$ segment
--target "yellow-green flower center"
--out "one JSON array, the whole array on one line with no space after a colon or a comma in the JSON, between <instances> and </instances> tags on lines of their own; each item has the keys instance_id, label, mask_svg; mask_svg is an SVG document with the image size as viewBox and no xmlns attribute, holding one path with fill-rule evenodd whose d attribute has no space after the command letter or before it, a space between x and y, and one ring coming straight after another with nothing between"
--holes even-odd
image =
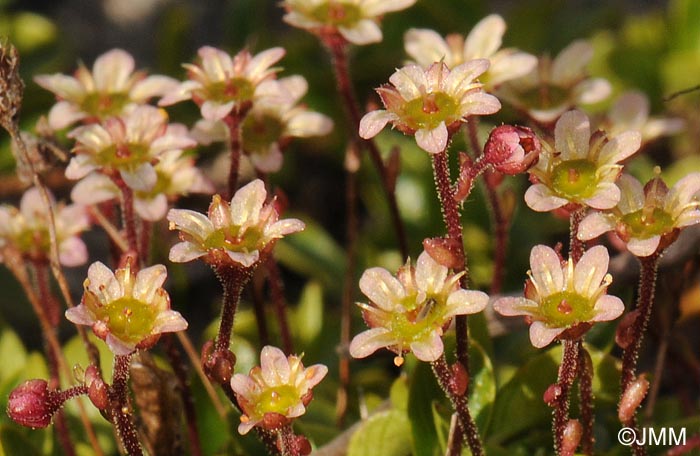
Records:
<instances>
[{"instance_id":1,"label":"yellow-green flower center","mask_svg":"<svg viewBox=\"0 0 700 456\"><path fill-rule=\"evenodd\" d=\"M520 101L527 107L533 109L540 109L544 110L567 104L569 97L569 90L553 85L544 83L521 93L520 94Z\"/></svg>"},{"instance_id":2,"label":"yellow-green flower center","mask_svg":"<svg viewBox=\"0 0 700 456\"><path fill-rule=\"evenodd\" d=\"M552 189L561 197L577 202L590 197L594 194L598 181L596 174L596 165L585 159L571 160L562 162L554 167L552 171Z\"/></svg>"},{"instance_id":3,"label":"yellow-green flower center","mask_svg":"<svg viewBox=\"0 0 700 456\"><path fill-rule=\"evenodd\" d=\"M203 245L207 250L216 249L221 249L238 252L248 252L261 249L264 245L263 241L263 234L261 230L255 227L248 227L241 236L240 231L241 227L231 225L231 226L219 229L210 234L204 241Z\"/></svg>"},{"instance_id":4,"label":"yellow-green flower center","mask_svg":"<svg viewBox=\"0 0 700 456\"><path fill-rule=\"evenodd\" d=\"M92 92L87 94L80 104L80 109L84 112L99 118L105 118L117 115L121 113L124 107L129 101L129 97L128 93L121 92L113 93L108 93Z\"/></svg>"},{"instance_id":5,"label":"yellow-green flower center","mask_svg":"<svg viewBox=\"0 0 700 456\"><path fill-rule=\"evenodd\" d=\"M351 26L358 22L362 19L362 13L358 6L353 4L330 0L319 5L310 12L310 16L321 23L333 26Z\"/></svg>"},{"instance_id":6,"label":"yellow-green flower center","mask_svg":"<svg viewBox=\"0 0 700 456\"><path fill-rule=\"evenodd\" d=\"M407 345L411 343L425 339L431 332L440 327L445 323L443 320L444 304L434 299L429 299L424 303L416 305L415 297L411 297L403 304L407 312L395 312L391 314L391 319L388 326L393 335Z\"/></svg>"},{"instance_id":7,"label":"yellow-green flower center","mask_svg":"<svg viewBox=\"0 0 700 456\"><path fill-rule=\"evenodd\" d=\"M257 416L262 417L266 413L276 413L286 415L289 408L297 404L300 400L298 391L292 385L279 385L281 386L270 387L266 388L260 395L255 403L254 409Z\"/></svg>"},{"instance_id":8,"label":"yellow-green flower center","mask_svg":"<svg viewBox=\"0 0 700 456\"><path fill-rule=\"evenodd\" d=\"M435 92L426 94L419 98L407 102L399 114L401 120L414 130L423 129L433 129L443 122L448 126L460 118L459 110L459 106L451 96L442 92Z\"/></svg>"},{"instance_id":9,"label":"yellow-green flower center","mask_svg":"<svg viewBox=\"0 0 700 456\"><path fill-rule=\"evenodd\" d=\"M270 114L264 114L259 116L252 115L248 115L245 119L242 126L242 141L244 149L251 152L264 151L271 145L279 140L284 130L284 126L278 117Z\"/></svg>"},{"instance_id":10,"label":"yellow-green flower center","mask_svg":"<svg viewBox=\"0 0 700 456\"><path fill-rule=\"evenodd\" d=\"M122 168L131 165L138 165L146 162L150 160L149 154L150 149L147 145L139 143L127 143L125 144L114 144L99 151L95 157L98 164L109 167Z\"/></svg>"},{"instance_id":11,"label":"yellow-green flower center","mask_svg":"<svg viewBox=\"0 0 700 456\"><path fill-rule=\"evenodd\" d=\"M131 297L123 297L95 309L97 318L102 321L106 322L107 326L112 334L119 339L125 342L136 344L149 336L153 328L157 312L155 307Z\"/></svg>"},{"instance_id":12,"label":"yellow-green flower center","mask_svg":"<svg viewBox=\"0 0 700 456\"><path fill-rule=\"evenodd\" d=\"M543 322L549 327L568 327L583 322L590 321L594 316L594 302L590 299L570 291L560 291L543 299L537 311Z\"/></svg>"},{"instance_id":13,"label":"yellow-green flower center","mask_svg":"<svg viewBox=\"0 0 700 456\"><path fill-rule=\"evenodd\" d=\"M205 88L204 99L215 101L221 103L226 103L232 101L240 104L252 100L255 91L255 87L247 78L236 77L229 80L210 83Z\"/></svg>"},{"instance_id":14,"label":"yellow-green flower center","mask_svg":"<svg viewBox=\"0 0 700 456\"><path fill-rule=\"evenodd\" d=\"M28 253L31 255L38 253L42 253L47 255L50 250L50 239L47 227L38 227L23 229L16 240L17 246L20 251L24 253Z\"/></svg>"},{"instance_id":15,"label":"yellow-green flower center","mask_svg":"<svg viewBox=\"0 0 700 456\"><path fill-rule=\"evenodd\" d=\"M631 237L642 239L647 239L657 235L661 235L673 230L674 226L672 216L658 207L651 210L647 208L643 208L639 210L623 216L622 221L626 226Z\"/></svg>"}]
</instances>

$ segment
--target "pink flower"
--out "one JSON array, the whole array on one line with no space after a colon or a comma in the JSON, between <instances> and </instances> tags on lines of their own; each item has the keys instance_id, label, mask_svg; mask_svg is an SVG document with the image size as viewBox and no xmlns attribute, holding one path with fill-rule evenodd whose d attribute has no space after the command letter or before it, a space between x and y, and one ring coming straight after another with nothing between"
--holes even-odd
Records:
<instances>
[{"instance_id":1,"label":"pink flower","mask_svg":"<svg viewBox=\"0 0 700 456\"><path fill-rule=\"evenodd\" d=\"M279 219L279 213L273 202L265 203L267 196L264 184L261 180L257 179L238 190L229 204L221 199L220 195L215 195L208 211L208 216L194 211L181 209L171 209L167 215L171 230L179 230L182 241L171 248L169 258L172 262L186 262L206 256L206 260L214 263L225 261L247 268L253 266L260 258L262 252L267 252L277 239L304 229L304 223L297 219Z\"/></svg>"},{"instance_id":2,"label":"pink flower","mask_svg":"<svg viewBox=\"0 0 700 456\"><path fill-rule=\"evenodd\" d=\"M561 116L556 124L554 136L554 145L544 143L537 164L529 170L536 183L526 190L525 199L527 205L535 211L544 212L553 210L570 204L585 205L598 209L608 209L614 207L620 199L620 193L615 183L622 169L620 162L635 153L640 148L641 136L637 131L628 131L609 139L600 131L591 135L589 118L581 111L569 111Z\"/></svg>"},{"instance_id":3,"label":"pink flower","mask_svg":"<svg viewBox=\"0 0 700 456\"><path fill-rule=\"evenodd\" d=\"M25 192L20 202L19 210L12 206L0 206L0 252L8 248L15 249L23 256L33 261L45 261L49 258L50 240L48 227L49 217L40 193L37 188L32 187ZM79 266L85 263L88 257L87 249L79 234L90 227L89 219L84 206L80 205L72 205L56 204L52 195L48 195L53 208L60 263L69 267Z\"/></svg>"},{"instance_id":4,"label":"pink flower","mask_svg":"<svg viewBox=\"0 0 700 456\"><path fill-rule=\"evenodd\" d=\"M579 227L578 237L582 240L590 240L608 231L613 231L626 245L629 251L639 257L646 257L663 250L675 240L682 229L688 226L700 223L700 202L697 195L700 190L700 173L691 173L680 180L669 190L664 181L657 176L644 186L632 176L622 175L617 183L621 194L620 200L616 206L605 212L592 212L583 219Z\"/></svg>"},{"instance_id":5,"label":"pink flower","mask_svg":"<svg viewBox=\"0 0 700 456\"><path fill-rule=\"evenodd\" d=\"M48 389L48 384L45 380L37 379L25 381L11 392L8 399L7 412L9 417L15 422L23 426L34 428L47 428L51 423L53 415L61 405L54 400L55 392Z\"/></svg>"},{"instance_id":6,"label":"pink flower","mask_svg":"<svg viewBox=\"0 0 700 456\"><path fill-rule=\"evenodd\" d=\"M531 269L528 273L529 278L525 284L525 297L503 297L496 300L493 305L496 311L505 316L526 316L530 322L530 341L537 348L545 347L556 338L565 338L569 335L578 335L593 323L612 320L620 316L624 310L624 305L620 299L606 294L607 288L613 280L608 273L609 254L604 246L596 246L585 252L578 263L574 264L573 259L563 263L555 250L543 245L537 245L532 250L530 256Z\"/></svg>"},{"instance_id":7,"label":"pink flower","mask_svg":"<svg viewBox=\"0 0 700 456\"><path fill-rule=\"evenodd\" d=\"M113 272L101 262L94 262L88 270L88 276L84 283L84 294L80 304L67 310L65 314L67 319L75 324L91 326L95 335L104 340L112 351L117 355L127 355L138 349L146 349L154 345L162 333L184 331L188 325L185 319L177 312L170 309L170 297L163 287L167 274L165 266L157 264L134 273L130 264Z\"/></svg>"},{"instance_id":8,"label":"pink flower","mask_svg":"<svg viewBox=\"0 0 700 456\"><path fill-rule=\"evenodd\" d=\"M145 105L137 107L122 116L110 118L99 124L93 124L77 128L69 134L76 140L73 157L66 170L66 176L70 179L81 179L93 171L97 170L109 175L118 174L127 186L136 191L147 192L153 189L158 179L154 165L163 153L170 151L178 151L195 146L196 142L187 135L187 130L179 125L168 124L168 117L164 110Z\"/></svg>"},{"instance_id":9,"label":"pink flower","mask_svg":"<svg viewBox=\"0 0 700 456\"><path fill-rule=\"evenodd\" d=\"M611 89L610 83L605 79L588 77L586 67L593 57L593 47L582 39L572 43L560 52L553 61L548 57L540 58L537 66L525 76L511 80L499 87L498 95L520 109L527 112L532 118L541 123L550 124L557 120L565 111L582 104L592 104L602 101L610 95Z\"/></svg>"},{"instance_id":10,"label":"pink flower","mask_svg":"<svg viewBox=\"0 0 700 456\"><path fill-rule=\"evenodd\" d=\"M271 346L265 346L260 353L261 366L253 367L248 375L236 374L231 378L231 385L243 413L238 430L239 434L246 434L256 425L269 430L274 430L286 424L291 420L304 414L307 406L313 397L312 390L325 376L328 370L325 365L318 364L305 368L301 361L301 357L293 356L288 357L278 348Z\"/></svg>"},{"instance_id":11,"label":"pink flower","mask_svg":"<svg viewBox=\"0 0 700 456\"><path fill-rule=\"evenodd\" d=\"M489 65L488 60L479 59L467 62L456 67L451 70L442 62L435 63L425 70L416 65L408 65L396 71L390 78L391 85L384 86L377 89L384 105L388 109L369 112L361 119L359 133L362 138L368 139L374 137L390 122L403 133L415 136L418 146L431 153L439 153L446 149L451 132L456 131L469 116L491 114L497 112L501 105L497 98L484 92L481 84L475 79L487 70Z\"/></svg>"},{"instance_id":12,"label":"pink flower","mask_svg":"<svg viewBox=\"0 0 700 456\"><path fill-rule=\"evenodd\" d=\"M191 156L184 156L181 150L169 150L161 154L158 161L154 166L157 178L156 182L150 191L134 191L134 208L136 212L142 219L153 222L163 219L166 215L170 202L175 200L179 197L194 193L212 194L214 190L213 186L195 165L194 160ZM121 194L121 190L109 176L96 172L92 172L75 185L71 193L71 197L75 202L86 205L90 205L119 198Z\"/></svg>"},{"instance_id":13,"label":"pink flower","mask_svg":"<svg viewBox=\"0 0 700 456\"><path fill-rule=\"evenodd\" d=\"M350 345L350 354L356 358L363 358L384 347L398 354L395 361L399 366L403 361L402 354L410 350L418 359L429 362L438 359L444 350L442 336L454 316L476 313L484 309L488 301L488 297L484 292L461 289L459 285L459 278L464 274L450 274L448 268L438 263L424 251L419 257L414 268L409 262L399 269L395 277L385 269L377 267L366 270L360 280L360 289L371 300L369 304L357 303L362 309L364 319L370 329L355 336Z\"/></svg>"},{"instance_id":14,"label":"pink flower","mask_svg":"<svg viewBox=\"0 0 700 456\"><path fill-rule=\"evenodd\" d=\"M189 80L182 83L160 100L159 105L167 106L190 98L199 105L203 118L209 120L219 120L224 118L235 109L243 112L253 101L259 97L259 87L262 82L273 78L278 70L270 67L284 57L285 49L278 47L269 49L253 56L246 49L231 57L227 52L205 45L198 52L200 64L183 64L188 71Z\"/></svg>"},{"instance_id":15,"label":"pink flower","mask_svg":"<svg viewBox=\"0 0 700 456\"><path fill-rule=\"evenodd\" d=\"M496 171L506 174L513 175L524 172L537 161L541 147L539 139L532 130L526 127L513 126L509 125L501 125L492 130L484 147L484 159L487 163L491 164Z\"/></svg>"},{"instance_id":16,"label":"pink flower","mask_svg":"<svg viewBox=\"0 0 700 456\"><path fill-rule=\"evenodd\" d=\"M79 120L103 120L108 117L122 114L128 106L147 102L150 98L162 95L176 86L178 81L168 77L156 75L146 77L145 73L139 71L134 72L135 61L131 55L120 49L114 49L96 58L91 72L84 65L80 64L73 77L61 74L41 75L34 78L36 83L55 94L60 101L52 107L48 118L50 127L54 129L62 129Z\"/></svg>"},{"instance_id":17,"label":"pink flower","mask_svg":"<svg viewBox=\"0 0 700 456\"><path fill-rule=\"evenodd\" d=\"M465 62L475 59L489 59L490 66L480 79L485 89L490 92L497 86L506 81L526 75L537 65L537 57L512 48L500 49L506 28L505 22L501 16L493 14L484 18L477 23L466 38L457 34L452 34L444 38L434 31L427 29L409 29L404 36L405 48L407 54L423 67L427 67L436 62L444 62L449 68L453 68Z\"/></svg>"},{"instance_id":18,"label":"pink flower","mask_svg":"<svg viewBox=\"0 0 700 456\"><path fill-rule=\"evenodd\" d=\"M416 0L284 0L283 5L288 13L282 19L293 26L311 31L322 36L329 35L340 35L344 40L357 45L363 45L382 41L382 33L378 23L384 14L405 9L413 5Z\"/></svg>"}]
</instances>

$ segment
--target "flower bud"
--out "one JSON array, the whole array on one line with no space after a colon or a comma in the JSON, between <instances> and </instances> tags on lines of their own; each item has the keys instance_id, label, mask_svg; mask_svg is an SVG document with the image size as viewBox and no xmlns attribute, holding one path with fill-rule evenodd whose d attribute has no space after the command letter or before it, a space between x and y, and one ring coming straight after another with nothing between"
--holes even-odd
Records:
<instances>
[{"instance_id":1,"label":"flower bud","mask_svg":"<svg viewBox=\"0 0 700 456\"><path fill-rule=\"evenodd\" d=\"M236 361L235 355L229 350L216 350L212 341L208 341L202 348L202 359L205 372L208 378L220 384L228 383L231 379Z\"/></svg>"},{"instance_id":2,"label":"flower bud","mask_svg":"<svg viewBox=\"0 0 700 456\"><path fill-rule=\"evenodd\" d=\"M440 237L434 238L426 238L423 242L423 246L425 250L436 263L448 268L457 269L462 266L463 260L459 254L460 248L458 240L452 238Z\"/></svg>"},{"instance_id":3,"label":"flower bud","mask_svg":"<svg viewBox=\"0 0 700 456\"><path fill-rule=\"evenodd\" d=\"M647 394L649 387L649 382L646 378L646 375L642 374L629 384L622 396L618 409L618 418L624 425L632 420L637 409Z\"/></svg>"},{"instance_id":4,"label":"flower bud","mask_svg":"<svg viewBox=\"0 0 700 456\"><path fill-rule=\"evenodd\" d=\"M52 417L58 408L54 403L52 392L48 390L48 385L45 380L37 379L33 379L25 382L13 390L10 394L7 409L7 414L12 420L21 425L34 428L45 428L51 423Z\"/></svg>"},{"instance_id":5,"label":"flower bud","mask_svg":"<svg viewBox=\"0 0 700 456\"><path fill-rule=\"evenodd\" d=\"M451 367L451 372L452 374L448 383L448 387L453 395L459 396L463 396L466 392L468 387L469 381L469 376L466 370L463 365L459 362L455 362Z\"/></svg>"},{"instance_id":6,"label":"flower bud","mask_svg":"<svg viewBox=\"0 0 700 456\"><path fill-rule=\"evenodd\" d=\"M631 345L634 341L635 336L634 333L634 325L640 314L639 310L635 310L626 314L621 320L616 330L615 341L622 349L625 349Z\"/></svg>"},{"instance_id":7,"label":"flower bud","mask_svg":"<svg viewBox=\"0 0 700 456\"><path fill-rule=\"evenodd\" d=\"M560 456L573 456L582 436L583 430L579 420L573 419L568 421L562 436L561 449Z\"/></svg>"},{"instance_id":8,"label":"flower bud","mask_svg":"<svg viewBox=\"0 0 700 456\"><path fill-rule=\"evenodd\" d=\"M101 410L106 410L109 404L108 387L100 375L98 368L94 365L89 365L85 372L85 385L88 389L88 396L95 407Z\"/></svg>"},{"instance_id":9,"label":"flower bud","mask_svg":"<svg viewBox=\"0 0 700 456\"><path fill-rule=\"evenodd\" d=\"M526 127L513 126L509 125L502 125L492 130L484 148L484 158L486 162L492 165L496 171L506 174L513 175L524 172L536 162L541 148L540 141L532 130Z\"/></svg>"},{"instance_id":10,"label":"flower bud","mask_svg":"<svg viewBox=\"0 0 700 456\"><path fill-rule=\"evenodd\" d=\"M556 405L556 401L560 396L562 392L561 387L556 383L549 386L545 391L543 395L543 400L548 406L553 407Z\"/></svg>"}]
</instances>

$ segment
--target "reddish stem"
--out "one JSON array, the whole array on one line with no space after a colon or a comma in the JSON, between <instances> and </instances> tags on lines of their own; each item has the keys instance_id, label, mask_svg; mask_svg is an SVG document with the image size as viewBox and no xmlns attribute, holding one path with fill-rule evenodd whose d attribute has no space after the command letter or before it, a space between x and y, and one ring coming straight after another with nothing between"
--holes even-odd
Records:
<instances>
[{"instance_id":1,"label":"reddish stem","mask_svg":"<svg viewBox=\"0 0 700 456\"><path fill-rule=\"evenodd\" d=\"M588 456L592 456L594 449L594 436L593 432L594 422L594 408L593 403L594 399L592 382L594 373L592 360L587 350L581 345L579 351L579 388L581 415L580 419L583 433L581 439L581 445L582 453Z\"/></svg>"},{"instance_id":2,"label":"reddish stem","mask_svg":"<svg viewBox=\"0 0 700 456\"><path fill-rule=\"evenodd\" d=\"M232 334L235 315L242 291L252 275L252 268L248 268L224 266L215 269L223 288L223 303L219 331L216 338L215 345L215 353L227 352L229 350Z\"/></svg>"},{"instance_id":3,"label":"reddish stem","mask_svg":"<svg viewBox=\"0 0 700 456\"><path fill-rule=\"evenodd\" d=\"M564 350L561 364L559 368L558 381L558 385L560 389L560 395L557 397L553 414L553 421L552 428L553 432L555 453L559 455L561 454L563 438L566 427L569 420L570 394L573 383L577 375L579 355L579 351L581 347L581 341L564 340L563 343Z\"/></svg>"},{"instance_id":4,"label":"reddish stem","mask_svg":"<svg viewBox=\"0 0 700 456\"><path fill-rule=\"evenodd\" d=\"M111 405L110 412L113 423L116 428L121 441L126 451L129 456L143 456L143 452L139 442L136 429L134 425L128 399L128 388L129 368L131 355L115 355L113 379L112 385L109 392L109 396Z\"/></svg>"},{"instance_id":5,"label":"reddish stem","mask_svg":"<svg viewBox=\"0 0 700 456\"><path fill-rule=\"evenodd\" d=\"M294 353L293 343L287 313L287 304L284 291L284 283L282 279L278 264L272 255L267 258L266 265L268 276L268 282L270 289L270 294L277 317L278 325L279 323L283 351L288 355Z\"/></svg>"}]
</instances>

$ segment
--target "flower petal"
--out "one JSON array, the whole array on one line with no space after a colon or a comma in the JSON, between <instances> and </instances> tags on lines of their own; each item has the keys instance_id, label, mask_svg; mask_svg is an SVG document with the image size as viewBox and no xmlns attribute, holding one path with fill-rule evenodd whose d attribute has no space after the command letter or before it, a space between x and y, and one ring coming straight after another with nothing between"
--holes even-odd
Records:
<instances>
[{"instance_id":1,"label":"flower petal","mask_svg":"<svg viewBox=\"0 0 700 456\"><path fill-rule=\"evenodd\" d=\"M230 207L231 211L232 223L241 227L244 223L255 223L259 220L261 211L267 196L267 194L264 183L259 179L255 179L238 190L232 198Z\"/></svg>"},{"instance_id":2,"label":"flower petal","mask_svg":"<svg viewBox=\"0 0 700 456\"><path fill-rule=\"evenodd\" d=\"M610 321L616 319L624 312L625 308L624 304L618 297L609 295L603 295L596 301L594 308L595 315L592 321L602 322L603 321Z\"/></svg>"},{"instance_id":3,"label":"flower petal","mask_svg":"<svg viewBox=\"0 0 700 456\"><path fill-rule=\"evenodd\" d=\"M564 278L561 264L561 260L556 252L550 247L543 245L535 245L531 251L530 256L530 264L533 283L540 294L546 296L556 293L564 289Z\"/></svg>"},{"instance_id":4,"label":"flower petal","mask_svg":"<svg viewBox=\"0 0 700 456\"><path fill-rule=\"evenodd\" d=\"M87 306L81 304L77 306L70 308L65 311L65 317L70 321L75 324L91 326L95 323L96 319L95 315L87 308Z\"/></svg>"},{"instance_id":5,"label":"flower petal","mask_svg":"<svg viewBox=\"0 0 700 456\"><path fill-rule=\"evenodd\" d=\"M410 347L412 353L419 359L426 362L431 362L436 360L444 353L444 345L440 333L436 330L429 332L427 336L424 339L411 342Z\"/></svg>"},{"instance_id":6,"label":"flower petal","mask_svg":"<svg viewBox=\"0 0 700 456\"><path fill-rule=\"evenodd\" d=\"M81 111L77 106L70 102L66 101L58 101L50 110L48 116L49 127L53 130L60 130L86 117L86 114Z\"/></svg>"},{"instance_id":7,"label":"flower petal","mask_svg":"<svg viewBox=\"0 0 700 456\"><path fill-rule=\"evenodd\" d=\"M415 280L417 285L420 290L429 294L439 294L444 287L448 272L448 268L436 262L428 253L424 251L419 256L416 263L415 274Z\"/></svg>"},{"instance_id":8,"label":"flower petal","mask_svg":"<svg viewBox=\"0 0 700 456\"><path fill-rule=\"evenodd\" d=\"M591 78L583 81L576 85L573 91L573 96L576 101L576 104L592 104L600 102L609 97L612 91L612 87L609 81L602 78Z\"/></svg>"},{"instance_id":9,"label":"flower petal","mask_svg":"<svg viewBox=\"0 0 700 456\"><path fill-rule=\"evenodd\" d=\"M532 209L539 212L547 212L561 207L567 204L568 200L564 199L553 194L551 190L543 184L539 183L533 185L528 188L524 196L527 205Z\"/></svg>"},{"instance_id":10,"label":"flower petal","mask_svg":"<svg viewBox=\"0 0 700 456\"><path fill-rule=\"evenodd\" d=\"M419 147L428 152L434 154L440 153L446 149L449 135L444 120L436 127L432 129L420 129L416 131L415 136L416 141Z\"/></svg>"},{"instance_id":11,"label":"flower petal","mask_svg":"<svg viewBox=\"0 0 700 456\"><path fill-rule=\"evenodd\" d=\"M550 328L540 321L535 321L530 326L529 334L532 345L537 348L542 348L550 344L557 336L563 332L564 328Z\"/></svg>"},{"instance_id":12,"label":"flower petal","mask_svg":"<svg viewBox=\"0 0 700 456\"><path fill-rule=\"evenodd\" d=\"M168 210L168 201L165 194L158 194L152 198L134 198L134 208L138 215L145 220L152 222L155 222L162 219L166 214Z\"/></svg>"},{"instance_id":13,"label":"flower petal","mask_svg":"<svg viewBox=\"0 0 700 456\"><path fill-rule=\"evenodd\" d=\"M85 244L79 236L72 236L60 242L59 249L59 262L66 267L74 267L82 265L86 263L88 259L88 252Z\"/></svg>"},{"instance_id":14,"label":"flower petal","mask_svg":"<svg viewBox=\"0 0 700 456\"><path fill-rule=\"evenodd\" d=\"M120 174L126 185L136 191L148 192L154 187L157 181L157 174L153 166L149 163L143 163L134 168L121 169Z\"/></svg>"},{"instance_id":15,"label":"flower petal","mask_svg":"<svg viewBox=\"0 0 700 456\"><path fill-rule=\"evenodd\" d=\"M660 240L660 235L656 235L649 238L644 239L636 238L630 238L627 242L626 246L629 251L633 254L638 257L646 257L651 255L656 252L659 246Z\"/></svg>"},{"instance_id":16,"label":"flower petal","mask_svg":"<svg viewBox=\"0 0 700 456\"><path fill-rule=\"evenodd\" d=\"M178 332L186 330L188 327L188 323L185 319L179 312L167 309L167 310L159 312L154 322L153 334Z\"/></svg>"},{"instance_id":17,"label":"flower petal","mask_svg":"<svg viewBox=\"0 0 700 456\"><path fill-rule=\"evenodd\" d=\"M451 52L447 44L440 34L430 29L422 29L410 28L404 35L404 46L406 53L418 63L421 67L426 67L435 62L444 61L449 67L453 67Z\"/></svg>"},{"instance_id":18,"label":"flower petal","mask_svg":"<svg viewBox=\"0 0 700 456\"><path fill-rule=\"evenodd\" d=\"M483 310L488 303L489 297L487 294L480 291L460 289L448 295L446 312L444 316L445 318L449 318L458 315L474 314Z\"/></svg>"},{"instance_id":19,"label":"flower petal","mask_svg":"<svg viewBox=\"0 0 700 456\"><path fill-rule=\"evenodd\" d=\"M188 262L201 257L207 254L207 251L192 242L180 242L171 247L169 254L169 259L171 262L180 263Z\"/></svg>"},{"instance_id":20,"label":"flower petal","mask_svg":"<svg viewBox=\"0 0 700 456\"><path fill-rule=\"evenodd\" d=\"M595 238L608 231L616 230L616 220L614 216L610 214L606 214L595 211L588 214L580 223L577 235L580 240L587 241Z\"/></svg>"},{"instance_id":21,"label":"flower petal","mask_svg":"<svg viewBox=\"0 0 700 456\"><path fill-rule=\"evenodd\" d=\"M599 164L613 164L618 163L629 157L639 150L641 143L641 133L637 131L627 131L616 136L607 142L601 149L598 161Z\"/></svg>"},{"instance_id":22,"label":"flower petal","mask_svg":"<svg viewBox=\"0 0 700 456\"><path fill-rule=\"evenodd\" d=\"M574 83L582 77L588 64L594 55L594 51L592 46L584 40L578 40L573 42L559 53L552 63L551 76L551 80L558 85L566 87Z\"/></svg>"},{"instance_id":23,"label":"flower petal","mask_svg":"<svg viewBox=\"0 0 700 456\"><path fill-rule=\"evenodd\" d=\"M377 135L386 125L390 121L396 119L395 115L385 110L376 110L368 113L363 116L360 122L359 131L359 135L364 139L370 139Z\"/></svg>"},{"instance_id":24,"label":"flower petal","mask_svg":"<svg viewBox=\"0 0 700 456\"><path fill-rule=\"evenodd\" d=\"M119 189L110 178L105 175L98 173L91 173L79 181L73 188L71 192L71 198L74 202L87 205L94 204L114 199L119 196Z\"/></svg>"},{"instance_id":25,"label":"flower petal","mask_svg":"<svg viewBox=\"0 0 700 456\"><path fill-rule=\"evenodd\" d=\"M584 296L589 297L593 296L598 290L604 278L608 271L609 255L608 250L603 246L599 245L591 248L585 252L579 261L575 266L574 273L574 287L577 293Z\"/></svg>"},{"instance_id":26,"label":"flower petal","mask_svg":"<svg viewBox=\"0 0 700 456\"><path fill-rule=\"evenodd\" d=\"M343 26L339 26L338 29L341 35L348 41L357 45L363 45L380 42L383 38L381 30L375 21L368 19L362 19L354 23L352 27Z\"/></svg>"},{"instance_id":27,"label":"flower petal","mask_svg":"<svg viewBox=\"0 0 700 456\"><path fill-rule=\"evenodd\" d=\"M464 48L464 53L465 59L488 58L492 56L502 45L502 38L506 29L506 24L502 17L496 14L491 14L478 22L473 28L466 38Z\"/></svg>"},{"instance_id":28,"label":"flower petal","mask_svg":"<svg viewBox=\"0 0 700 456\"><path fill-rule=\"evenodd\" d=\"M561 159L564 161L584 159L588 156L590 135L590 122L587 116L581 111L574 110L564 113L557 122L555 128L555 151L561 154Z\"/></svg>"},{"instance_id":29,"label":"flower petal","mask_svg":"<svg viewBox=\"0 0 700 456\"><path fill-rule=\"evenodd\" d=\"M592 197L584 199L585 204L595 209L605 210L606 209L611 209L617 205L620 199L620 190L614 183L606 182L602 182L597 185L595 192Z\"/></svg>"},{"instance_id":30,"label":"flower petal","mask_svg":"<svg viewBox=\"0 0 700 456\"><path fill-rule=\"evenodd\" d=\"M158 264L143 269L139 271L136 277L133 293L133 297L143 302L150 302L154 300L157 290L162 287L167 277L167 271L164 265Z\"/></svg>"},{"instance_id":31,"label":"flower petal","mask_svg":"<svg viewBox=\"0 0 700 456\"><path fill-rule=\"evenodd\" d=\"M289 383L290 375L290 368L287 356L279 348L268 345L262 348L260 359L261 361L261 375L267 385L271 386L275 386Z\"/></svg>"},{"instance_id":32,"label":"flower petal","mask_svg":"<svg viewBox=\"0 0 700 456\"><path fill-rule=\"evenodd\" d=\"M349 347L349 353L354 358L364 358L370 355L379 349L391 346L396 345L398 341L392 333L387 328L374 328L357 334L352 340Z\"/></svg>"},{"instance_id":33,"label":"flower petal","mask_svg":"<svg viewBox=\"0 0 700 456\"><path fill-rule=\"evenodd\" d=\"M205 120L220 120L225 118L232 110L236 102L232 101L226 103L222 103L209 100L205 100L200 109L202 116Z\"/></svg>"},{"instance_id":34,"label":"flower petal","mask_svg":"<svg viewBox=\"0 0 700 456\"><path fill-rule=\"evenodd\" d=\"M133 57L125 51L120 49L114 49L98 57L93 64L93 73L96 89L101 92L122 92L128 85L129 79L134 70L135 63Z\"/></svg>"},{"instance_id":35,"label":"flower petal","mask_svg":"<svg viewBox=\"0 0 700 456\"><path fill-rule=\"evenodd\" d=\"M362 275L359 282L359 286L364 295L368 297L370 301L378 307L387 311L392 311L400 307L400 302L405 295L405 290L401 283L390 273L385 268L375 267L366 270Z\"/></svg>"},{"instance_id":36,"label":"flower petal","mask_svg":"<svg viewBox=\"0 0 700 456\"><path fill-rule=\"evenodd\" d=\"M111 333L108 333L105 340L111 351L116 355L124 356L133 353L136 349L135 344L128 343L118 338Z\"/></svg>"},{"instance_id":37,"label":"flower petal","mask_svg":"<svg viewBox=\"0 0 700 456\"><path fill-rule=\"evenodd\" d=\"M531 308L535 310L538 306L537 303L523 297L500 297L492 304L495 311L504 316L513 316L530 315L533 313L527 310Z\"/></svg>"}]
</instances>

